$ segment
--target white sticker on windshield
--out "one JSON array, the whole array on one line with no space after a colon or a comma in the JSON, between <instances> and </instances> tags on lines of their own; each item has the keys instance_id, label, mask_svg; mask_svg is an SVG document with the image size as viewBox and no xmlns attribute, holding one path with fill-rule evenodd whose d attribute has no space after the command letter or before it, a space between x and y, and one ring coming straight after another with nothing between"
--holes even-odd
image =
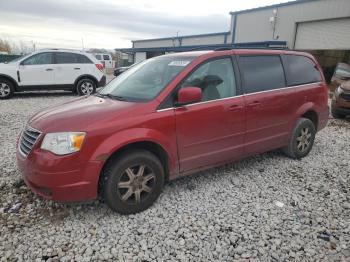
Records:
<instances>
[{"instance_id":1,"label":"white sticker on windshield","mask_svg":"<svg viewBox=\"0 0 350 262\"><path fill-rule=\"evenodd\" d=\"M171 62L167 65L172 66L182 66L182 67L186 66L191 62L189 61L173 61Z\"/></svg>"}]
</instances>

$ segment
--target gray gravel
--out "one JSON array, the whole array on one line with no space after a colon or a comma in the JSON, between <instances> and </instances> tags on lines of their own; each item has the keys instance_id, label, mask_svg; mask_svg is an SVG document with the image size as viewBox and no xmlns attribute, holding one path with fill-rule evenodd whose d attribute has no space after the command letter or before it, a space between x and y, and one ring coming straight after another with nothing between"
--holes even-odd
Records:
<instances>
[{"instance_id":1,"label":"gray gravel","mask_svg":"<svg viewBox=\"0 0 350 262\"><path fill-rule=\"evenodd\" d=\"M313 261L350 261L350 161L350 120L330 120L328 127L318 134L312 151L308 157L298 161L289 159L278 152L270 152L169 183L159 199L151 208L140 214L124 216L113 213L103 204L96 202L86 204L64 205L42 200L31 193L21 181L15 162L15 142L19 132L31 114L40 109L73 98L71 94L55 93L51 94L24 94L0 103L0 261L7 261L58 261L88 261L107 260L130 261Z\"/></svg>"}]
</instances>

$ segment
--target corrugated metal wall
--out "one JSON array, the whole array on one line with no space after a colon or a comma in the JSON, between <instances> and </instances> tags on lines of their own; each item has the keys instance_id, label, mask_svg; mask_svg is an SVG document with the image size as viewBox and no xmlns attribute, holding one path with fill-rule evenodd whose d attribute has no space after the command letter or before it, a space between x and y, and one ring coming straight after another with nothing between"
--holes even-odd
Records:
<instances>
[{"instance_id":1,"label":"corrugated metal wall","mask_svg":"<svg viewBox=\"0 0 350 262\"><path fill-rule=\"evenodd\" d=\"M273 10L277 8L277 14L276 31L275 35L279 36L279 40L285 40L290 48L294 48L294 44L296 33L296 29L297 23L329 19L350 17L350 0L317 0L313 1L273 8L265 9L245 13L237 14L235 37L235 42L249 42L273 40L273 28L269 18L273 16Z\"/></svg>"},{"instance_id":2,"label":"corrugated metal wall","mask_svg":"<svg viewBox=\"0 0 350 262\"><path fill-rule=\"evenodd\" d=\"M215 35L215 36L197 37L183 38L182 43L183 46L190 45L204 45L209 44L207 45L214 44L223 44L225 39L224 35Z\"/></svg>"},{"instance_id":3,"label":"corrugated metal wall","mask_svg":"<svg viewBox=\"0 0 350 262\"><path fill-rule=\"evenodd\" d=\"M223 33L224 34L206 35L204 36L198 35L187 37L189 36L182 37L182 46L197 45L224 44L225 42L225 34ZM138 41L134 42L134 48L141 48L162 47L167 47L180 46L180 44L179 39L175 37L174 39L158 39L152 40ZM231 36L227 36L227 41L229 41L230 37Z\"/></svg>"},{"instance_id":4,"label":"corrugated metal wall","mask_svg":"<svg viewBox=\"0 0 350 262\"><path fill-rule=\"evenodd\" d=\"M166 40L152 40L140 41L134 42L134 48L142 48L159 47L163 47L176 46L180 45L177 43L179 42L175 40L174 43L172 40L168 39Z\"/></svg>"},{"instance_id":5,"label":"corrugated metal wall","mask_svg":"<svg viewBox=\"0 0 350 262\"><path fill-rule=\"evenodd\" d=\"M321 21L309 22L305 22L298 24L296 37L295 48L303 50L317 50L332 49L343 50L350 49L350 18L345 19L337 19Z\"/></svg>"}]
</instances>

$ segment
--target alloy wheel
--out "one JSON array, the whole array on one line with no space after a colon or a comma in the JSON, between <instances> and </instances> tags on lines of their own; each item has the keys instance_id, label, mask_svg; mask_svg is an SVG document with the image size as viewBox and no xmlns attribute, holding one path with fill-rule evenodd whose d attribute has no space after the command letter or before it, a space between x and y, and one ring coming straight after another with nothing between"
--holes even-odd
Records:
<instances>
[{"instance_id":1,"label":"alloy wheel","mask_svg":"<svg viewBox=\"0 0 350 262\"><path fill-rule=\"evenodd\" d=\"M303 152L307 150L311 142L311 137L312 135L310 129L307 127L303 128L302 128L298 137L297 138L297 147L299 151Z\"/></svg>"},{"instance_id":2,"label":"alloy wheel","mask_svg":"<svg viewBox=\"0 0 350 262\"><path fill-rule=\"evenodd\" d=\"M92 93L93 91L93 87L92 83L86 81L85 83L85 81L81 84L81 88L80 88L83 95L88 95Z\"/></svg>"},{"instance_id":3,"label":"alloy wheel","mask_svg":"<svg viewBox=\"0 0 350 262\"><path fill-rule=\"evenodd\" d=\"M10 86L6 83L0 83L0 97L4 97L2 98L9 96L11 92Z\"/></svg>"},{"instance_id":4,"label":"alloy wheel","mask_svg":"<svg viewBox=\"0 0 350 262\"><path fill-rule=\"evenodd\" d=\"M138 204L144 201L150 194L154 190L156 177L152 170L149 166L145 165L137 165L139 166L128 167L123 173L118 183L117 184L117 188L118 194L121 200L130 204Z\"/></svg>"}]
</instances>

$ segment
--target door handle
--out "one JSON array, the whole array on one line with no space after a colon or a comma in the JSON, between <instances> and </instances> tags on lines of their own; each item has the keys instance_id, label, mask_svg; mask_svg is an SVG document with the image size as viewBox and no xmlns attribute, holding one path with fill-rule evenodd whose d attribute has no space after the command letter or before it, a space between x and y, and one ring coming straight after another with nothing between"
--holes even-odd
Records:
<instances>
[{"instance_id":1,"label":"door handle","mask_svg":"<svg viewBox=\"0 0 350 262\"><path fill-rule=\"evenodd\" d=\"M74 68L74 70L80 70L80 68Z\"/></svg>"},{"instance_id":2,"label":"door handle","mask_svg":"<svg viewBox=\"0 0 350 262\"><path fill-rule=\"evenodd\" d=\"M235 105L237 104L229 106L229 111L239 111L244 107L240 105Z\"/></svg>"},{"instance_id":3,"label":"door handle","mask_svg":"<svg viewBox=\"0 0 350 262\"><path fill-rule=\"evenodd\" d=\"M53 71L53 69L51 68L47 68L46 71Z\"/></svg>"}]
</instances>

